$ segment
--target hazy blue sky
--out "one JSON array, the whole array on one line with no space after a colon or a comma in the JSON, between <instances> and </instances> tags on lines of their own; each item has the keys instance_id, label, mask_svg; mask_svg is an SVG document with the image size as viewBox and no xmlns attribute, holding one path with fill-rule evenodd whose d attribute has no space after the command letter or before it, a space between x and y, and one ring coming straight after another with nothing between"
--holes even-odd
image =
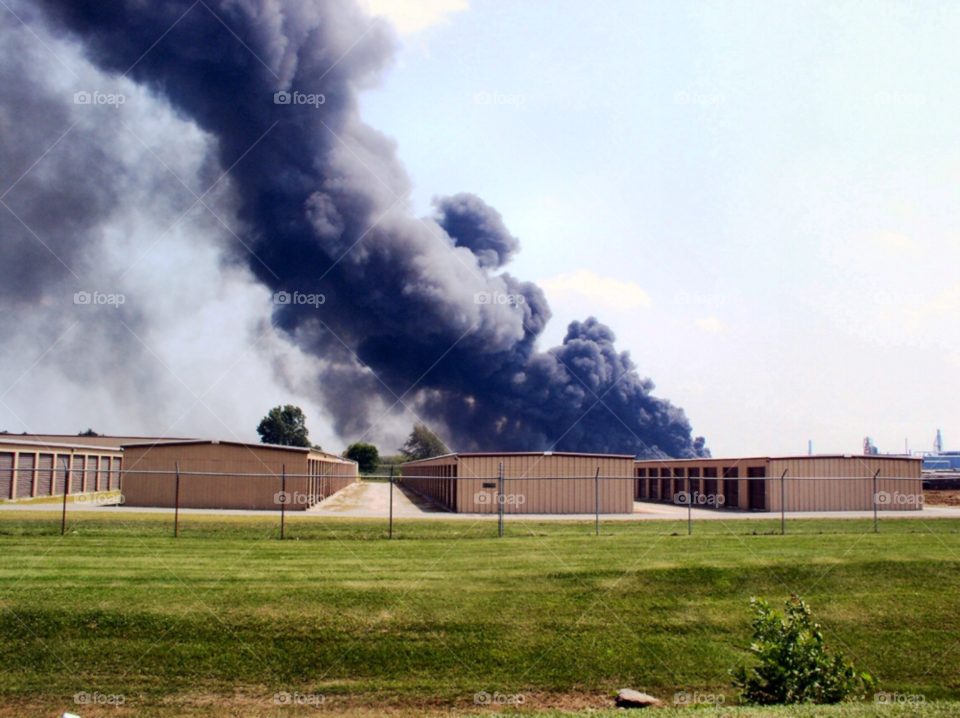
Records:
<instances>
[{"instance_id":1,"label":"hazy blue sky","mask_svg":"<svg viewBox=\"0 0 960 718\"><path fill-rule=\"evenodd\" d=\"M370 1L406 26L401 53L379 89L365 94L364 116L372 125L395 137L414 182L418 210L428 212L432 195L468 189L498 208L524 245L510 271L542 281L556 313L546 338L557 342L569 320L593 314L610 324L661 394L682 405L716 454L805 452L811 438L817 451L856 452L867 434L885 451L928 448L938 427L960 447L960 152L959 98L953 80L959 60L960 8L953 3L817 2L492 2L437 2L433 26L404 13L402 4Z\"/></svg>"}]
</instances>

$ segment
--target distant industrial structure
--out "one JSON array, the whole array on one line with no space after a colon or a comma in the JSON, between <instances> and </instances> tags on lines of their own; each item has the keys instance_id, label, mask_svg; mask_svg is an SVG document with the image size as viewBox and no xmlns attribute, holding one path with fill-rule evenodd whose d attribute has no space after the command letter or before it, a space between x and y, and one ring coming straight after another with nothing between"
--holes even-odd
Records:
<instances>
[{"instance_id":1,"label":"distant industrial structure","mask_svg":"<svg viewBox=\"0 0 960 718\"><path fill-rule=\"evenodd\" d=\"M960 451L944 451L941 431L938 428L932 452L923 452L923 472L934 478L955 478L960 479Z\"/></svg>"}]
</instances>

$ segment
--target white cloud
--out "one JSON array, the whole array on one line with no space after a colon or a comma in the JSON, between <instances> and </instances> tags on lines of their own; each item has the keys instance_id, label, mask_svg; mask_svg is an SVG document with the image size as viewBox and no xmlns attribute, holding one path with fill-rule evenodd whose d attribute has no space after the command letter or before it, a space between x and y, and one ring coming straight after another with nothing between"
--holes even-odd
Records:
<instances>
[{"instance_id":1,"label":"white cloud","mask_svg":"<svg viewBox=\"0 0 960 718\"><path fill-rule=\"evenodd\" d=\"M385 17L393 23L401 35L411 35L441 24L449 23L449 14L469 10L469 0L361 0L361 4L368 13Z\"/></svg>"},{"instance_id":2,"label":"white cloud","mask_svg":"<svg viewBox=\"0 0 960 718\"><path fill-rule=\"evenodd\" d=\"M582 298L595 305L616 310L627 310L650 307L651 302L649 296L639 285L610 278L602 278L595 273L584 269L571 274L562 274L550 279L543 280L538 283L544 290L550 300L561 302Z\"/></svg>"},{"instance_id":3,"label":"white cloud","mask_svg":"<svg viewBox=\"0 0 960 718\"><path fill-rule=\"evenodd\" d=\"M695 324L701 329L712 334L721 334L725 329L725 327L719 318L713 315L708 317L696 319Z\"/></svg>"}]
</instances>

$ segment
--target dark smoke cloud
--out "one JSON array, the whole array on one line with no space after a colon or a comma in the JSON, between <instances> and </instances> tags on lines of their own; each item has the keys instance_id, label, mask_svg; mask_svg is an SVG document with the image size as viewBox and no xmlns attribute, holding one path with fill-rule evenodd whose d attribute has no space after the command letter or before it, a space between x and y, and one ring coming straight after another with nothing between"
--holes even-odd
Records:
<instances>
[{"instance_id":1,"label":"dark smoke cloud","mask_svg":"<svg viewBox=\"0 0 960 718\"><path fill-rule=\"evenodd\" d=\"M640 377L627 354L615 351L613 333L594 319L572 324L562 345L542 354L534 346L551 313L540 288L498 271L520 247L497 212L469 193L438 199L434 218L414 218L406 207L411 183L396 156L395 142L360 122L356 93L372 84L393 55L394 40L389 30L371 21L353 2L282 0L127 2L104 3L100 0L41 0L52 28L80 39L90 59L106 73L123 74L153 92L216 139L218 164L230 172L240 239L229 248L271 290L325 294L323 307L291 304L277 308L277 320L297 345L322 359L321 389L341 435L361 434L375 418L370 406L398 397L437 426L458 449L544 449L623 452L644 455L693 456L703 451L681 409L651 395L653 383ZM279 90L324 96L323 104L275 104Z\"/></svg>"},{"instance_id":2,"label":"dark smoke cloud","mask_svg":"<svg viewBox=\"0 0 960 718\"><path fill-rule=\"evenodd\" d=\"M478 197L469 193L460 193L453 196L437 199L434 203L438 210L438 223L453 240L457 246L466 247L476 256L478 264L483 268L496 269L507 263L520 248L519 240L509 233L500 214Z\"/></svg>"},{"instance_id":3,"label":"dark smoke cloud","mask_svg":"<svg viewBox=\"0 0 960 718\"><path fill-rule=\"evenodd\" d=\"M138 182L118 158L118 136L122 131L118 113L101 113L99 122L85 122L81 110L91 109L72 104L72 95L50 80L62 66L7 8L0 9L0 203L0 350L4 364L20 368L8 381L17 381L38 362L57 363L59 372L77 385L96 382L121 394L143 389L145 396L151 395L141 347L119 318L134 332L143 332L145 321L140 311L131 305L105 311L74 304L73 295L82 290L110 293L121 291L104 252L103 222L122 209L121 197ZM25 425L17 412L4 408L4 429L45 429ZM27 21L37 12L29 7L18 7L19 15ZM164 192L161 186L139 187L150 193ZM62 411L67 411L65 394L60 396ZM16 385L3 387L0 392L23 388Z\"/></svg>"}]
</instances>

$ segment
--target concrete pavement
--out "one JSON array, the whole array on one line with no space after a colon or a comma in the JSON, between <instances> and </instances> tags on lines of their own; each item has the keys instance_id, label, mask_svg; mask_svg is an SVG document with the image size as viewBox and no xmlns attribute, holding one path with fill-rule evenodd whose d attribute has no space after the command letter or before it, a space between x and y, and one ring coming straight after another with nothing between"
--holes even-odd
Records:
<instances>
[{"instance_id":1,"label":"concrete pavement","mask_svg":"<svg viewBox=\"0 0 960 718\"><path fill-rule=\"evenodd\" d=\"M328 518L388 518L390 488L388 482L364 482L349 486L306 511L287 511L289 516ZM460 514L452 512L411 490L394 485L394 517L398 519L456 519L475 520L481 517L495 518L496 514ZM688 517L687 507L655 502L634 502L633 514L601 514L601 520L663 520L686 521ZM129 513L173 513L173 509L133 507L103 503L89 498L85 501L69 500L67 508L68 513L83 512L123 515ZM781 517L779 513L700 509L693 508L690 514L695 521L709 520L774 519ZM960 518L960 507L925 507L920 511L879 511L880 519L898 518L909 519ZM24 511L59 513L62 509L61 501L42 500L0 501L0 511ZM850 511L846 512L786 512L786 519L861 519L873 517L873 511ZM525 514L513 515L506 513L505 520L594 520L595 514ZM279 517L280 511L195 509L182 509L183 514L274 516Z\"/></svg>"}]
</instances>

